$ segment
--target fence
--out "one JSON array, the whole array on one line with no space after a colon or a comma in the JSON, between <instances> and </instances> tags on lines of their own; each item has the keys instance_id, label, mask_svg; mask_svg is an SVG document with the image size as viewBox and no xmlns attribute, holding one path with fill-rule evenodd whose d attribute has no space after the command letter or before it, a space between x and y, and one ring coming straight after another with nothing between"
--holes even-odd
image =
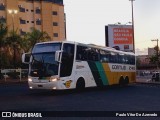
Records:
<instances>
[{"instance_id":1,"label":"fence","mask_svg":"<svg viewBox=\"0 0 160 120\"><path fill-rule=\"evenodd\" d=\"M1 69L0 78L0 83L5 82L20 82L27 81L28 73L28 69ZM160 83L160 70L137 70L136 73L136 82L149 83Z\"/></svg>"},{"instance_id":2,"label":"fence","mask_svg":"<svg viewBox=\"0 0 160 120\"><path fill-rule=\"evenodd\" d=\"M136 73L136 82L151 83L160 83L160 70L137 70Z\"/></svg>"},{"instance_id":3,"label":"fence","mask_svg":"<svg viewBox=\"0 0 160 120\"><path fill-rule=\"evenodd\" d=\"M7 82L20 82L27 81L28 73L28 69L1 69L0 76L0 83Z\"/></svg>"}]
</instances>

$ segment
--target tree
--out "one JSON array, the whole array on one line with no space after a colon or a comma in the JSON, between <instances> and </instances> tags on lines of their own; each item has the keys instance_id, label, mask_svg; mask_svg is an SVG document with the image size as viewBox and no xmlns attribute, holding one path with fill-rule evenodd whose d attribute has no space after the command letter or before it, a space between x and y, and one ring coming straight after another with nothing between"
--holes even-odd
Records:
<instances>
[{"instance_id":1,"label":"tree","mask_svg":"<svg viewBox=\"0 0 160 120\"><path fill-rule=\"evenodd\" d=\"M1 48L5 46L5 37L7 33L8 29L6 25L4 23L0 22L0 46Z\"/></svg>"},{"instance_id":2,"label":"tree","mask_svg":"<svg viewBox=\"0 0 160 120\"><path fill-rule=\"evenodd\" d=\"M20 59L22 51L23 46L22 41L22 39L20 35L18 35L16 31L11 31L6 39L6 46L8 49L9 54L13 59L12 60L14 68L19 67L21 66L17 64L20 63Z\"/></svg>"},{"instance_id":3,"label":"tree","mask_svg":"<svg viewBox=\"0 0 160 120\"><path fill-rule=\"evenodd\" d=\"M156 64L158 69L159 66L160 68L160 51L158 46L155 46L154 49L159 52L157 53L156 54L151 56L150 59L150 63Z\"/></svg>"},{"instance_id":4,"label":"tree","mask_svg":"<svg viewBox=\"0 0 160 120\"><path fill-rule=\"evenodd\" d=\"M2 69L4 66L4 65L8 64L8 58L7 60L8 57L6 53L5 52L6 46L5 48L6 44L5 37L6 37L8 29L6 25L2 22L0 22L0 65Z\"/></svg>"},{"instance_id":5,"label":"tree","mask_svg":"<svg viewBox=\"0 0 160 120\"><path fill-rule=\"evenodd\" d=\"M42 32L34 28L30 29L33 31L27 33L27 34L22 37L18 34L17 33L17 29L16 31L12 31L8 32L8 30L4 23L0 23L0 44L1 42L0 50L0 54L1 68L13 68L21 67L21 56L23 52L29 52L37 42L41 42L50 40L50 39L49 35L45 32Z\"/></svg>"},{"instance_id":6,"label":"tree","mask_svg":"<svg viewBox=\"0 0 160 120\"><path fill-rule=\"evenodd\" d=\"M49 35L45 32L42 32L34 28L31 28L31 32L28 32L24 37L24 44L27 44L25 50L25 52L29 52L37 42L42 42L49 41L51 39Z\"/></svg>"}]
</instances>

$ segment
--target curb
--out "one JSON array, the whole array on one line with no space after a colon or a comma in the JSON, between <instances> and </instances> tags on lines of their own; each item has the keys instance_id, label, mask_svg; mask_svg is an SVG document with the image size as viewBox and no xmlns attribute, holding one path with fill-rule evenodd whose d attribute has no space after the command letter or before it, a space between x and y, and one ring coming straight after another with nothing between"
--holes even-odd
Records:
<instances>
[{"instance_id":1,"label":"curb","mask_svg":"<svg viewBox=\"0 0 160 120\"><path fill-rule=\"evenodd\" d=\"M0 85L9 85L14 84L12 85L19 84L27 84L29 82L27 81L13 81L15 82L11 81L13 82L5 81L7 82L4 81L2 82L0 82Z\"/></svg>"},{"instance_id":2,"label":"curb","mask_svg":"<svg viewBox=\"0 0 160 120\"><path fill-rule=\"evenodd\" d=\"M160 82L134 82L137 84L142 84L155 85L160 85Z\"/></svg>"}]
</instances>

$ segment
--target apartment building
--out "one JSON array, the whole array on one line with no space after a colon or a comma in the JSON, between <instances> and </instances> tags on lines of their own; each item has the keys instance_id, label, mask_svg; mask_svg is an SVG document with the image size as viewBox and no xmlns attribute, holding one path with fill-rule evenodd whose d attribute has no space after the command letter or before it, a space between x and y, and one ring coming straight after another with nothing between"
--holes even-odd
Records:
<instances>
[{"instance_id":1,"label":"apartment building","mask_svg":"<svg viewBox=\"0 0 160 120\"><path fill-rule=\"evenodd\" d=\"M49 35L53 41L60 41L65 40L66 36L66 29L65 18L64 9L63 0L0 0L0 21L5 22L10 30L17 30L20 35L23 35L31 31L32 26L33 27L41 31L46 31Z\"/></svg>"}]
</instances>

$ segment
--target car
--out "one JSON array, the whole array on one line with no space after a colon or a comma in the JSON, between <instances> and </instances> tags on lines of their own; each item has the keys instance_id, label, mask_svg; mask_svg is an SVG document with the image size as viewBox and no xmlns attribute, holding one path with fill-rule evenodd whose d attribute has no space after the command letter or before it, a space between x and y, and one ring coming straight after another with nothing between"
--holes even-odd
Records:
<instances>
[{"instance_id":1,"label":"car","mask_svg":"<svg viewBox=\"0 0 160 120\"><path fill-rule=\"evenodd\" d=\"M4 78L4 76L1 72L0 75L0 80Z\"/></svg>"},{"instance_id":2,"label":"car","mask_svg":"<svg viewBox=\"0 0 160 120\"><path fill-rule=\"evenodd\" d=\"M160 82L160 72L155 72L152 76L152 81L158 82L159 80Z\"/></svg>"}]
</instances>

